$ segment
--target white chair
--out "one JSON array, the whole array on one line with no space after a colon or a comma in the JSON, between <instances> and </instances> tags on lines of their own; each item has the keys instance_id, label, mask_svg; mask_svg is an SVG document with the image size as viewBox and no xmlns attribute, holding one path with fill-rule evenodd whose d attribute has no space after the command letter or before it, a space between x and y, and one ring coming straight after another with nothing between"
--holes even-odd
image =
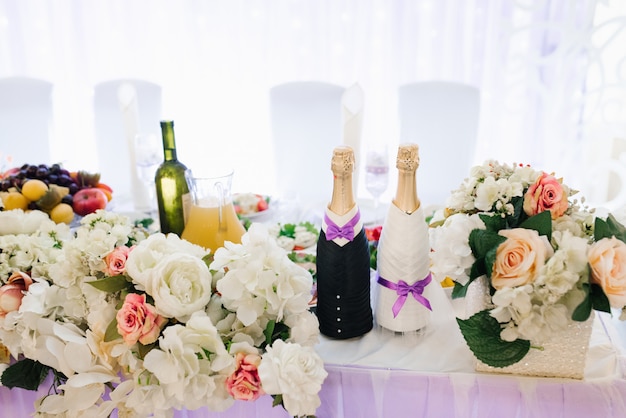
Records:
<instances>
[{"instance_id":1,"label":"white chair","mask_svg":"<svg viewBox=\"0 0 626 418\"><path fill-rule=\"evenodd\" d=\"M0 171L8 156L12 158L12 166L20 166L25 163L36 164L51 164L50 146L51 126L53 117L52 98L53 85L49 81L25 77L7 77L0 80L0 142Z\"/></svg>"},{"instance_id":2,"label":"white chair","mask_svg":"<svg viewBox=\"0 0 626 418\"><path fill-rule=\"evenodd\" d=\"M443 207L451 191L457 188L468 175L474 161L479 117L480 97L479 90L475 87L455 82L429 81L406 84L399 87L398 105L400 128L400 143L416 143L419 147L420 164L417 171L418 195L424 207Z\"/></svg>"},{"instance_id":3,"label":"white chair","mask_svg":"<svg viewBox=\"0 0 626 418\"><path fill-rule=\"evenodd\" d=\"M626 211L626 139L622 138L613 138L607 145L605 150L603 150L601 158L594 162L584 176L586 193L584 193L587 199L586 203L594 207L610 212L621 211Z\"/></svg>"},{"instance_id":4,"label":"white chair","mask_svg":"<svg viewBox=\"0 0 626 418\"><path fill-rule=\"evenodd\" d=\"M134 138L137 133L150 133L161 136L160 126L162 99L162 89L160 85L148 81L133 79L120 79L101 82L95 86L93 103L95 131L99 165L102 181L110 185L113 189L118 202L130 202L133 198L133 180L137 175L133 159L134 151Z\"/></svg>"},{"instance_id":5,"label":"white chair","mask_svg":"<svg viewBox=\"0 0 626 418\"><path fill-rule=\"evenodd\" d=\"M303 210L321 210L330 201L332 190L332 172L330 166L333 149L342 143L342 124L341 101L345 88L334 84L314 81L285 83L272 87L269 94L272 138L275 163L274 167L279 197L286 199L295 199Z\"/></svg>"}]
</instances>

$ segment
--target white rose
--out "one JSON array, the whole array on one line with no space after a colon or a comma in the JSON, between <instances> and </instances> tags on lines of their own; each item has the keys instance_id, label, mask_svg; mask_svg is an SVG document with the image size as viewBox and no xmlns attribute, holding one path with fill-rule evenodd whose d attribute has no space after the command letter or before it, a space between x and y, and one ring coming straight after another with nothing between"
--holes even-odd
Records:
<instances>
[{"instance_id":1,"label":"white rose","mask_svg":"<svg viewBox=\"0 0 626 418\"><path fill-rule=\"evenodd\" d=\"M157 233L142 241L131 251L126 262L126 271L135 283L139 285L139 290L145 290L145 285L152 273L149 271L154 268L166 255L180 253L190 255L200 259L206 255L208 251L201 247L181 239L175 234L166 235Z\"/></svg>"},{"instance_id":2,"label":"white rose","mask_svg":"<svg viewBox=\"0 0 626 418\"><path fill-rule=\"evenodd\" d=\"M195 311L204 310L211 297L211 274L206 264L200 259L188 254L172 254L164 257L153 269L148 270L149 274L145 283L146 292L154 298L156 308L159 314L168 317L173 317L183 322Z\"/></svg>"},{"instance_id":3,"label":"white rose","mask_svg":"<svg viewBox=\"0 0 626 418\"><path fill-rule=\"evenodd\" d=\"M284 407L291 416L299 416L314 415L321 402L318 394L324 380L328 374L324 369L323 361L312 347L303 347L298 344L288 343L277 339L272 346L268 346L266 352L262 357L258 370L264 392L273 395L282 394Z\"/></svg>"}]
</instances>

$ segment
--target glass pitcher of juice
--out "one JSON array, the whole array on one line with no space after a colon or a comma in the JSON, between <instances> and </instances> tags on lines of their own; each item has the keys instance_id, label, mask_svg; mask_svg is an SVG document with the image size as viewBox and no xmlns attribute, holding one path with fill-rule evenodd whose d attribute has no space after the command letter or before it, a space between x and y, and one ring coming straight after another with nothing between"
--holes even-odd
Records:
<instances>
[{"instance_id":1,"label":"glass pitcher of juice","mask_svg":"<svg viewBox=\"0 0 626 418\"><path fill-rule=\"evenodd\" d=\"M237 216L232 202L231 189L233 170L227 174L216 177L195 177L192 172L188 172L186 177L193 200L181 238L208 249L213 253L227 241L240 243L245 230Z\"/></svg>"}]
</instances>

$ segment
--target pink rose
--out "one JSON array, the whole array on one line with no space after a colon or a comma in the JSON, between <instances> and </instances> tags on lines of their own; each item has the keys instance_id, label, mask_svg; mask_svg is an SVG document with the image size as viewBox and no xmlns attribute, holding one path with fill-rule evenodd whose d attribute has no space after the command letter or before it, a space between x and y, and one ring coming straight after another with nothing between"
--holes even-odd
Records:
<instances>
[{"instance_id":1,"label":"pink rose","mask_svg":"<svg viewBox=\"0 0 626 418\"><path fill-rule=\"evenodd\" d=\"M113 276L124 274L126 262L129 254L134 247L121 246L116 248L105 257L105 264L106 264L104 272L108 275Z\"/></svg>"},{"instance_id":2,"label":"pink rose","mask_svg":"<svg viewBox=\"0 0 626 418\"><path fill-rule=\"evenodd\" d=\"M31 278L28 274L22 272L16 271L9 278L6 284L0 287L0 317L5 317L7 313L18 310L25 292L33 282Z\"/></svg>"},{"instance_id":3,"label":"pink rose","mask_svg":"<svg viewBox=\"0 0 626 418\"><path fill-rule=\"evenodd\" d=\"M141 294L129 293L125 299L123 305L116 315L117 323L117 329L127 345L133 345L138 341L142 344L146 345L155 342L158 338L162 329L167 321L167 319L157 314L154 306L146 303L146 298L145 294Z\"/></svg>"},{"instance_id":4,"label":"pink rose","mask_svg":"<svg viewBox=\"0 0 626 418\"><path fill-rule=\"evenodd\" d=\"M529 187L524 197L523 207L524 211L527 215L532 216L547 210L551 211L551 218L556 219L564 214L568 207L568 197L561 182L553 176L543 172L534 184Z\"/></svg>"},{"instance_id":5,"label":"pink rose","mask_svg":"<svg viewBox=\"0 0 626 418\"><path fill-rule=\"evenodd\" d=\"M608 298L612 307L622 309L626 304L626 244L615 237L602 239L591 246L588 253L588 259L591 269L591 281L601 286Z\"/></svg>"},{"instance_id":6,"label":"pink rose","mask_svg":"<svg viewBox=\"0 0 626 418\"><path fill-rule=\"evenodd\" d=\"M546 236L540 236L537 231L529 229L519 228L507 230L502 230L498 233L508 239L500 244L496 251L496 259L494 263L491 278L492 286L498 290L507 287L511 288L525 285L533 282L538 272L548 258L552 256L554 252Z\"/></svg>"},{"instance_id":7,"label":"pink rose","mask_svg":"<svg viewBox=\"0 0 626 418\"><path fill-rule=\"evenodd\" d=\"M227 379L226 383L228 392L234 399L239 400L254 401L266 393L261 389L261 384L257 369L261 361L261 357L256 354L248 354L240 352L235 356L236 370Z\"/></svg>"}]
</instances>

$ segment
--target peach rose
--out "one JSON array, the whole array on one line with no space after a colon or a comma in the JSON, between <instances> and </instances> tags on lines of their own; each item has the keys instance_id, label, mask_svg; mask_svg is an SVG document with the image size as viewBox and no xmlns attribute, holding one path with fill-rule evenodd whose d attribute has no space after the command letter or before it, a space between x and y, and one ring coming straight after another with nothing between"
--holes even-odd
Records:
<instances>
[{"instance_id":1,"label":"peach rose","mask_svg":"<svg viewBox=\"0 0 626 418\"><path fill-rule=\"evenodd\" d=\"M551 211L551 218L556 219L564 214L568 207L568 196L561 182L553 176L543 172L534 184L529 187L524 197L523 207L524 211L527 215L532 216L547 210Z\"/></svg>"},{"instance_id":2,"label":"peach rose","mask_svg":"<svg viewBox=\"0 0 626 418\"><path fill-rule=\"evenodd\" d=\"M134 247L118 246L110 253L105 257L105 262L106 266L104 271L107 275L114 276L123 274L125 270L126 263L128 256Z\"/></svg>"},{"instance_id":3,"label":"peach rose","mask_svg":"<svg viewBox=\"0 0 626 418\"><path fill-rule=\"evenodd\" d=\"M253 401L265 394L262 388L257 369L261 361L261 357L256 354L249 354L238 352L235 358L236 370L227 379L226 383L228 392L234 399L239 400Z\"/></svg>"},{"instance_id":4,"label":"peach rose","mask_svg":"<svg viewBox=\"0 0 626 418\"><path fill-rule=\"evenodd\" d=\"M588 253L588 259L591 269L591 281L601 286L608 298L611 305L615 308L623 308L626 304L626 244L615 237L602 239L591 246Z\"/></svg>"},{"instance_id":5,"label":"peach rose","mask_svg":"<svg viewBox=\"0 0 626 418\"><path fill-rule=\"evenodd\" d=\"M496 259L494 263L491 278L492 286L498 290L507 287L511 288L525 285L533 282L540 269L545 263L546 260L554 254L554 250L548 241L546 236L540 236L537 231L529 229L520 228L503 230L498 233L508 239L500 244L496 251Z\"/></svg>"},{"instance_id":6,"label":"peach rose","mask_svg":"<svg viewBox=\"0 0 626 418\"><path fill-rule=\"evenodd\" d=\"M18 310L21 305L21 302L24 296L24 292L28 290L33 281L29 275L20 271L16 271L8 278L7 283L0 288L0 317L4 317L7 313Z\"/></svg>"},{"instance_id":7,"label":"peach rose","mask_svg":"<svg viewBox=\"0 0 626 418\"><path fill-rule=\"evenodd\" d=\"M129 293L125 299L123 305L116 315L117 323L117 330L127 345L133 345L138 341L142 344L146 345L155 342L158 338L162 329L167 321L167 319L157 314L155 307L147 303L145 294L141 294Z\"/></svg>"}]
</instances>

